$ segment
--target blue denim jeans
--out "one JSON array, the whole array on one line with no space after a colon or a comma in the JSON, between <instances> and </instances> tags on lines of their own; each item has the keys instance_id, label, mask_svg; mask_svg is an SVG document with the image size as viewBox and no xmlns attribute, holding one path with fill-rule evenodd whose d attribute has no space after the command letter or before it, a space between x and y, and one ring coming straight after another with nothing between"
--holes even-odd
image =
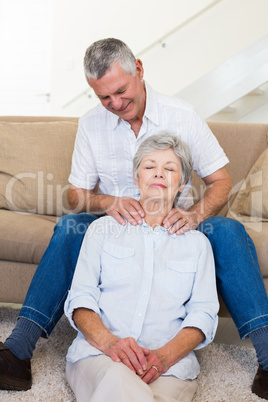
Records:
<instances>
[{"instance_id":1,"label":"blue denim jeans","mask_svg":"<svg viewBox=\"0 0 268 402\"><path fill-rule=\"evenodd\" d=\"M218 292L219 292L238 330L241 339L248 337L248 334L254 330L268 325L268 298L261 274L256 252L253 242L246 232L243 225L235 220L223 217L212 217L204 221L197 229L206 235L212 246L215 262Z\"/></svg>"},{"instance_id":2,"label":"blue denim jeans","mask_svg":"<svg viewBox=\"0 0 268 402\"><path fill-rule=\"evenodd\" d=\"M218 289L238 329L242 339L255 329L268 325L268 299L261 275L254 245L241 224L231 219L219 217L213 217L204 221L198 229L204 233L210 241L213 249L215 259ZM74 214L67 215L61 218L56 226L50 243L37 269L28 291L26 298L19 315L35 322L44 330L44 336L49 336L51 332L63 313L64 303L71 284L77 260L84 235L88 227L97 217L93 215L83 213L78 215Z\"/></svg>"}]
</instances>

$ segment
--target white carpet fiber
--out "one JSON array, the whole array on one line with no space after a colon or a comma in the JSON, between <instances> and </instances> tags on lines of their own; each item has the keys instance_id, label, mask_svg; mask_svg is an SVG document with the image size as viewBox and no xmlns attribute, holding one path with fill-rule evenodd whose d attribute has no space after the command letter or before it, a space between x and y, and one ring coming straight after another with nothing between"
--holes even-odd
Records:
<instances>
[{"instance_id":1,"label":"white carpet fiber","mask_svg":"<svg viewBox=\"0 0 268 402\"><path fill-rule=\"evenodd\" d=\"M196 352L201 368L201 373L198 378L198 389L194 398L194 402L230 402L253 401L263 401L251 392L250 388L257 368L257 363L254 349L213 343L207 347L201 350ZM33 385L30 391L22 392L0 391L0 401L7 402L15 401L54 402L75 401L74 397L65 379L65 358L68 348L75 336L75 332L69 325L66 318L64 316L58 323L49 340L41 339L38 343L32 362ZM18 311L10 308L0 307L0 340L3 342L10 333L15 324Z\"/></svg>"}]
</instances>

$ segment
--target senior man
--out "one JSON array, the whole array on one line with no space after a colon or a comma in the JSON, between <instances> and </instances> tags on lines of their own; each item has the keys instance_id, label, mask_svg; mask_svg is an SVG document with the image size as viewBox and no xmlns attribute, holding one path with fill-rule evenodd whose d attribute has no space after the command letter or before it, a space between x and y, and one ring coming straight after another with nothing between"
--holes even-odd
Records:
<instances>
[{"instance_id":1,"label":"senior man","mask_svg":"<svg viewBox=\"0 0 268 402\"><path fill-rule=\"evenodd\" d=\"M100 104L80 119L69 180L71 184L68 197L71 208L77 213L64 216L55 227L55 232L34 276L16 325L10 337L0 347L0 389L30 389L32 381L30 362L39 336L48 336L63 313L63 307L72 279L84 234L89 224L100 214L109 214L124 226L125 219L133 225L141 224L144 213L139 201L132 174L132 160L138 146L151 135L165 131L178 136L189 146L192 154L193 169L205 182L206 190L201 201L193 205L187 196L189 188L185 188L177 204L165 218L164 225L171 234L183 235L187 230L196 228L206 234L212 245L215 260L218 288L232 316L242 339L250 336L257 353L259 367L253 383L253 391L268 400L268 299L262 279L254 246L241 224L233 220L215 216L227 201L231 185L231 180L225 168L228 159L206 124L189 104L178 99L158 94L143 80L143 66L141 60L135 58L130 49L120 40L110 38L95 42L86 51L84 64L87 81L100 100ZM99 188L97 195L93 190L98 182Z\"/></svg>"}]
</instances>

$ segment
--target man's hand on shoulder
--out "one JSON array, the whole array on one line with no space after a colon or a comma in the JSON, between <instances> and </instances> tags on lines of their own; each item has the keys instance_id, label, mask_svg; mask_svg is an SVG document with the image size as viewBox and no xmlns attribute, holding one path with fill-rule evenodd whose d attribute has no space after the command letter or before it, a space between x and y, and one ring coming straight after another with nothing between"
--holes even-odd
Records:
<instances>
[{"instance_id":1,"label":"man's hand on shoulder","mask_svg":"<svg viewBox=\"0 0 268 402\"><path fill-rule=\"evenodd\" d=\"M75 213L88 212L95 214L101 214L105 213L115 218L122 226L126 224L125 218L132 225L142 224L142 219L145 215L143 209L138 201L130 197L118 197L102 194L97 194L93 191L79 188L71 185L68 194L68 199L70 207Z\"/></svg>"},{"instance_id":2,"label":"man's hand on shoulder","mask_svg":"<svg viewBox=\"0 0 268 402\"><path fill-rule=\"evenodd\" d=\"M143 210L139 202L134 199L130 197L125 197L115 198L114 196L114 201L108 209L107 209L106 213L111 216L115 218L121 225L125 225L126 223L123 217L131 224L135 226L142 223L142 219L145 215Z\"/></svg>"},{"instance_id":3,"label":"man's hand on shoulder","mask_svg":"<svg viewBox=\"0 0 268 402\"><path fill-rule=\"evenodd\" d=\"M169 234L173 234L176 233L177 235L182 234L188 231L189 230L193 230L197 228L200 222L198 221L197 214L189 212L186 211L178 207L177 208L173 208L166 217L163 222L166 229L170 228L169 230Z\"/></svg>"}]
</instances>

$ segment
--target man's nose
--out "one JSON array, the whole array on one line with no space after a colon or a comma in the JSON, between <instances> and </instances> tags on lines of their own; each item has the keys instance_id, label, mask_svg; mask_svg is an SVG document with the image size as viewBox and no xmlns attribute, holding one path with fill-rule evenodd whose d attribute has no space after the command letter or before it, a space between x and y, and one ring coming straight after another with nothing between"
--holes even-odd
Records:
<instances>
[{"instance_id":1,"label":"man's nose","mask_svg":"<svg viewBox=\"0 0 268 402\"><path fill-rule=\"evenodd\" d=\"M111 98L111 107L116 110L120 110L122 106L122 99L121 101L120 97L115 97L117 96Z\"/></svg>"}]
</instances>

